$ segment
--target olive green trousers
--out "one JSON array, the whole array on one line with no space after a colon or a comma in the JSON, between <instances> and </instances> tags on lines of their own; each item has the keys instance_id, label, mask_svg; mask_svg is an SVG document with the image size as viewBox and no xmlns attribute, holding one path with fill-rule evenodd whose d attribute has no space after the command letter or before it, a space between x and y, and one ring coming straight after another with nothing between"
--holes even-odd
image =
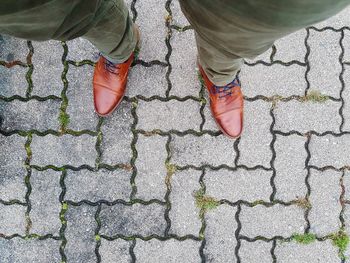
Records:
<instances>
[{"instance_id":1,"label":"olive green trousers","mask_svg":"<svg viewBox=\"0 0 350 263\"><path fill-rule=\"evenodd\" d=\"M191 0L179 0L184 13L195 30L200 63L211 81L217 85L224 85L232 81L243 62L243 58L253 58L269 49L274 41L297 30L325 19L337 13L350 4L350 0ZM33 40L46 40L50 39L67 40L82 36L87 39L99 49L104 56L116 63L124 61L129 57L136 45L136 34L126 6L123 0L0 0L0 33ZM165 4L161 0L159 4Z\"/></svg>"},{"instance_id":2,"label":"olive green trousers","mask_svg":"<svg viewBox=\"0 0 350 263\"><path fill-rule=\"evenodd\" d=\"M113 62L117 63L125 61L131 54L135 48L137 39L132 20L129 15L128 10L123 0L0 0L0 34L5 34L30 40L36 40L40 41L52 39L64 41L80 37L86 38L106 57Z\"/></svg>"}]
</instances>

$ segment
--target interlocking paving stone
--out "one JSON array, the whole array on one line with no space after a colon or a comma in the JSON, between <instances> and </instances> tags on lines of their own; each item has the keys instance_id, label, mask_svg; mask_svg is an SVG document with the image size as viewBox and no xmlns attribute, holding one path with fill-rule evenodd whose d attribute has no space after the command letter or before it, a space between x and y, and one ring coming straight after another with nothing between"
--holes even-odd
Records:
<instances>
[{"instance_id":1,"label":"interlocking paving stone","mask_svg":"<svg viewBox=\"0 0 350 263\"><path fill-rule=\"evenodd\" d=\"M100 249L99 247L99 252L101 256L101 262L104 263L116 263L114 262L122 263L126 263L131 262L131 256L129 252L129 247L131 246L131 242L120 239L111 241L109 241L102 239Z\"/></svg>"},{"instance_id":2,"label":"interlocking paving stone","mask_svg":"<svg viewBox=\"0 0 350 263\"><path fill-rule=\"evenodd\" d=\"M172 25L175 25L181 27L188 26L189 24L188 20L187 19L182 12L180 6L179 0L175 0L170 3L170 6L172 14Z\"/></svg>"},{"instance_id":3,"label":"interlocking paving stone","mask_svg":"<svg viewBox=\"0 0 350 263\"><path fill-rule=\"evenodd\" d=\"M61 262L61 257L59 253L59 249L61 241L50 239L43 240L35 239L24 240L20 238L15 238L10 240L0 239L0 262L5 263L34 263Z\"/></svg>"},{"instance_id":4,"label":"interlocking paving stone","mask_svg":"<svg viewBox=\"0 0 350 263\"><path fill-rule=\"evenodd\" d=\"M9 97L16 95L23 97L25 97L27 89L29 85L26 78L27 73L29 69L28 67L24 67L17 65L10 68L6 68L5 66L0 65L0 85L1 87L0 92L0 96Z\"/></svg>"},{"instance_id":5,"label":"interlocking paving stone","mask_svg":"<svg viewBox=\"0 0 350 263\"><path fill-rule=\"evenodd\" d=\"M295 243L296 242L288 243L284 242L278 243L275 250L275 254L278 262L289 263L296 263L294 262L303 263L316 263L320 262L335 263L341 262L338 256L338 252L336 247L332 245L331 241L330 240L319 242L317 241L307 245Z\"/></svg>"},{"instance_id":6,"label":"interlocking paving stone","mask_svg":"<svg viewBox=\"0 0 350 263\"><path fill-rule=\"evenodd\" d=\"M350 49L349 51L350 45L350 31L346 30L344 32L344 37L342 41L343 48L344 54L343 59L342 57L342 62L350 62ZM348 86L347 84L346 86ZM346 67L347 69L347 66Z\"/></svg>"},{"instance_id":7,"label":"interlocking paving stone","mask_svg":"<svg viewBox=\"0 0 350 263\"><path fill-rule=\"evenodd\" d=\"M139 54L139 58L147 61L156 60L165 61L165 57L168 51L165 41L167 34L167 28L165 24L165 18L167 14L165 7L165 2L160 2L157 0L146 0L142 2L142 9L141 6L141 2L136 2L135 6L138 11L136 22L138 25L142 33L141 38L142 38L141 49Z\"/></svg>"},{"instance_id":8,"label":"interlocking paving stone","mask_svg":"<svg viewBox=\"0 0 350 263\"><path fill-rule=\"evenodd\" d=\"M43 97L47 96L52 95L60 96L64 85L61 77L64 67L62 61L63 51L63 47L59 41L47 41L45 42L33 42L34 52L32 59L33 64L34 68L32 75L33 87L32 95L35 95Z\"/></svg>"},{"instance_id":9,"label":"interlocking paving stone","mask_svg":"<svg viewBox=\"0 0 350 263\"><path fill-rule=\"evenodd\" d=\"M171 239L164 242L157 240L153 239L148 241L137 240L136 245L134 251L137 261L145 263L151 263L155 262L160 263L173 263L182 262L191 263L200 262L201 260L199 253L199 249L201 244L200 242L191 240L179 241Z\"/></svg>"},{"instance_id":10,"label":"interlocking paving stone","mask_svg":"<svg viewBox=\"0 0 350 263\"><path fill-rule=\"evenodd\" d=\"M200 188L199 180L202 173L201 171L189 170L176 172L171 177L171 192L170 197L171 209L169 215L171 222L170 234L171 232L179 236L184 236L190 234L198 236L200 229L202 225L199 216L200 209L196 205L194 195L195 191L199 190Z\"/></svg>"},{"instance_id":11,"label":"interlocking paving stone","mask_svg":"<svg viewBox=\"0 0 350 263\"><path fill-rule=\"evenodd\" d=\"M309 57L310 65L310 70L307 76L310 83L310 88L318 90L324 94L338 98L340 96L341 84L339 77L342 70L341 65L339 61L339 57L342 51L339 42L340 42L341 32L334 32L330 30L327 30L323 32L318 32L311 29L309 38L308 43L310 47L310 53Z\"/></svg>"},{"instance_id":12,"label":"interlocking paving stone","mask_svg":"<svg viewBox=\"0 0 350 263\"><path fill-rule=\"evenodd\" d=\"M350 165L349 155L350 145L350 136L350 135L346 135L348 134L337 137L331 135L321 136L323 137L313 136L309 146L311 155L310 164L318 167L333 166L337 168L340 168L344 166Z\"/></svg>"},{"instance_id":13,"label":"interlocking paving stone","mask_svg":"<svg viewBox=\"0 0 350 263\"><path fill-rule=\"evenodd\" d=\"M279 103L275 110L276 122L274 128L276 130L280 130L286 132L293 130L305 133L308 131L312 130L320 133L328 131L339 132L339 128L341 123L341 117L339 114L339 109L341 106L341 102L327 101L322 103L306 102L293 101L283 103Z\"/></svg>"},{"instance_id":14,"label":"interlocking paving stone","mask_svg":"<svg viewBox=\"0 0 350 263\"><path fill-rule=\"evenodd\" d=\"M298 95L302 96L307 86L305 79L305 74L306 68L299 65L295 65L287 66L276 64L269 66L259 64L254 66L243 66L240 74L240 78L244 95L248 97L253 97L259 95L269 96L278 95L286 97L293 95Z\"/></svg>"},{"instance_id":15,"label":"interlocking paving stone","mask_svg":"<svg viewBox=\"0 0 350 263\"><path fill-rule=\"evenodd\" d=\"M344 171L343 184L345 188L344 199L346 200L350 200L350 171Z\"/></svg>"},{"instance_id":16,"label":"interlocking paving stone","mask_svg":"<svg viewBox=\"0 0 350 263\"><path fill-rule=\"evenodd\" d=\"M153 100L155 101L148 102L140 101L138 105L137 110L138 121L137 128L148 131L159 129L164 131L175 130L181 131L190 130L190 129L199 131L199 127L202 121L202 119L199 111L200 107L199 103L195 101L191 100L187 100L183 102L175 100L173 100L166 102L159 101Z\"/></svg>"},{"instance_id":17,"label":"interlocking paving stone","mask_svg":"<svg viewBox=\"0 0 350 263\"><path fill-rule=\"evenodd\" d=\"M198 78L197 55L197 51L195 41L194 30L187 30L183 32L173 31L170 41L172 48L172 54L170 58L170 63L172 66L172 70L170 76L170 80L172 84L170 95L173 95L181 97L190 96L194 96L198 97L200 90L201 86L200 82Z\"/></svg>"},{"instance_id":18,"label":"interlocking paving stone","mask_svg":"<svg viewBox=\"0 0 350 263\"><path fill-rule=\"evenodd\" d=\"M77 167L83 165L87 165L94 166L97 155L95 147L96 141L96 137L84 134L80 136L65 135L61 136L55 136L50 134L45 136L41 136L33 135L32 142L30 146L32 151L32 157L31 164L41 166L52 165L62 167L60 166L69 165Z\"/></svg>"},{"instance_id":19,"label":"interlocking paving stone","mask_svg":"<svg viewBox=\"0 0 350 263\"><path fill-rule=\"evenodd\" d=\"M341 227L341 223L339 217L342 207L339 198L341 194L340 178L342 173L340 172L328 170L328 171L321 172L312 169L309 181L311 189L310 200L312 208L309 214L309 220L311 224L311 232L312 232L320 236L324 236L331 233L336 232Z\"/></svg>"},{"instance_id":20,"label":"interlocking paving stone","mask_svg":"<svg viewBox=\"0 0 350 263\"><path fill-rule=\"evenodd\" d=\"M28 54L29 54L29 49L26 40L19 39L6 35L1 35L0 33L0 60L9 62L14 61L21 61L22 63L26 63L26 59Z\"/></svg>"},{"instance_id":21,"label":"interlocking paving stone","mask_svg":"<svg viewBox=\"0 0 350 263\"><path fill-rule=\"evenodd\" d=\"M98 171L92 171L86 170L74 171L68 170L65 179L66 190L65 199L77 202L84 200L88 200L94 202L101 200L113 201L119 199L123 199L125 200L129 198L131 191L130 176L131 178L131 171L120 169L112 171L106 169L102 169Z\"/></svg>"},{"instance_id":22,"label":"interlocking paving stone","mask_svg":"<svg viewBox=\"0 0 350 263\"><path fill-rule=\"evenodd\" d=\"M271 60L272 48L269 49L260 55L259 55L256 57L252 59L246 59L244 60L248 63L257 63L258 61L260 62L262 61L267 63L271 63Z\"/></svg>"},{"instance_id":23,"label":"interlocking paving stone","mask_svg":"<svg viewBox=\"0 0 350 263\"><path fill-rule=\"evenodd\" d=\"M59 201L59 196L63 190L60 187L60 178L61 172L50 170L40 172L33 170L31 176L30 181L32 189L30 196L31 206L30 217L32 224L32 228L29 230L33 233L41 235L52 234L58 236L61 225L59 214L61 210L61 204Z\"/></svg>"},{"instance_id":24,"label":"interlocking paving stone","mask_svg":"<svg viewBox=\"0 0 350 263\"><path fill-rule=\"evenodd\" d=\"M56 100L48 100L44 101L30 100L28 102L24 102L17 100L9 102L0 101L0 128L5 131L22 130L28 131L33 129L38 131L55 130L59 130L59 123L58 119L61 102Z\"/></svg>"},{"instance_id":25,"label":"interlocking paving stone","mask_svg":"<svg viewBox=\"0 0 350 263\"><path fill-rule=\"evenodd\" d=\"M270 180L272 176L272 171L267 171L259 169L252 171L248 171L244 169L239 169L235 171L231 171L226 169L221 169L216 171L208 169L204 177L204 182L206 186L206 194L213 197L218 200L225 199L232 202L236 202L239 200L243 200L253 202L257 200L261 200L268 201L272 191Z\"/></svg>"},{"instance_id":26,"label":"interlocking paving stone","mask_svg":"<svg viewBox=\"0 0 350 263\"><path fill-rule=\"evenodd\" d=\"M26 225L25 214L27 207L25 206L19 205L13 204L15 205L6 205L0 204L0 234L2 235L6 235L8 236L16 234L24 235L25 233Z\"/></svg>"},{"instance_id":27,"label":"interlocking paving stone","mask_svg":"<svg viewBox=\"0 0 350 263\"><path fill-rule=\"evenodd\" d=\"M220 205L220 206L210 211L205 215L206 223L206 228L205 232L206 244L204 249L204 253L208 262L236 262L235 252L235 248L237 244L235 233L237 227L237 223L235 219L235 215L237 208L226 205Z\"/></svg>"},{"instance_id":28,"label":"interlocking paving stone","mask_svg":"<svg viewBox=\"0 0 350 263\"><path fill-rule=\"evenodd\" d=\"M306 47L304 43L306 36L306 30L302 29L283 38L278 40L275 42L276 52L274 56L274 60L278 60L282 61L286 63L290 62L294 60L301 62L305 62L305 57L307 52Z\"/></svg>"},{"instance_id":29,"label":"interlocking paving stone","mask_svg":"<svg viewBox=\"0 0 350 263\"><path fill-rule=\"evenodd\" d=\"M276 158L274 164L276 170L276 174L274 181L276 188L276 198L286 201L290 201L298 198L302 198L306 195L307 191L305 180L307 173L305 166L305 161L307 157L307 153L305 149L305 145L307 138L296 135L282 136L277 135L276 141L274 145L276 153Z\"/></svg>"},{"instance_id":30,"label":"interlocking paving stone","mask_svg":"<svg viewBox=\"0 0 350 263\"><path fill-rule=\"evenodd\" d=\"M344 123L343 130L348 131L350 131L350 89L347 87L350 87L350 68L349 66L345 66L345 69L343 77L344 78L345 86L346 87L342 95L343 98L345 103L344 104L343 111ZM350 40L349 38L349 42L350 44Z\"/></svg>"},{"instance_id":31,"label":"interlocking paving stone","mask_svg":"<svg viewBox=\"0 0 350 263\"><path fill-rule=\"evenodd\" d=\"M130 97L138 96L137 95L149 98L149 97L156 96L165 97L166 90L168 89L168 84L166 78L167 67L162 66L158 65L154 65L147 67L137 64L131 68L128 78L128 82L126 91L126 95Z\"/></svg>"},{"instance_id":32,"label":"interlocking paving stone","mask_svg":"<svg viewBox=\"0 0 350 263\"><path fill-rule=\"evenodd\" d=\"M166 147L167 137L156 136L148 137L140 135L136 145L136 149L138 154L138 158L136 160L135 165L137 169L137 175L135 181L137 188L137 197L148 200L155 198L160 199L164 199L166 191L166 187L165 180L167 174L167 170L165 164L167 156Z\"/></svg>"},{"instance_id":33,"label":"interlocking paving stone","mask_svg":"<svg viewBox=\"0 0 350 263\"><path fill-rule=\"evenodd\" d=\"M87 40L83 38L78 38L71 40L66 42L66 43L68 47L68 53L66 59L67 60L71 60L75 62L79 62L85 60L90 60L94 62L98 61L99 55L99 50L94 46Z\"/></svg>"},{"instance_id":34,"label":"interlocking paving stone","mask_svg":"<svg viewBox=\"0 0 350 263\"><path fill-rule=\"evenodd\" d=\"M198 166L207 164L209 165L218 166L222 164L233 166L236 154L234 148L234 140L228 138L222 135L215 137L206 134L201 136L197 136L187 135L182 137L178 136L172 136L172 140L170 144L170 148L172 155L172 162L177 165L181 166L190 165Z\"/></svg>"},{"instance_id":35,"label":"interlocking paving stone","mask_svg":"<svg viewBox=\"0 0 350 263\"><path fill-rule=\"evenodd\" d=\"M83 205L75 207L71 206L68 206L68 209L65 214L65 218L67 221L67 227L65 231L65 235L67 242L65 249L65 253L67 257L67 262L85 263L96 262L96 255L94 251L96 246L95 237L96 222L94 218L97 208L83 204Z\"/></svg>"},{"instance_id":36,"label":"interlocking paving stone","mask_svg":"<svg viewBox=\"0 0 350 263\"><path fill-rule=\"evenodd\" d=\"M130 146L133 137L131 131L131 127L133 120L131 113L131 103L126 102L122 101L117 110L109 117L105 119L103 124L101 130L103 134L103 138L101 147L102 151L102 162L112 165L120 163L129 163L132 156L132 151Z\"/></svg>"},{"instance_id":37,"label":"interlocking paving stone","mask_svg":"<svg viewBox=\"0 0 350 263\"><path fill-rule=\"evenodd\" d=\"M272 257L270 252L273 244L262 241L248 242L243 240L239 251L239 255L242 263L265 263L272 262Z\"/></svg>"},{"instance_id":38,"label":"interlocking paving stone","mask_svg":"<svg viewBox=\"0 0 350 263\"><path fill-rule=\"evenodd\" d=\"M249 166L264 165L262 166L269 167L270 163L272 157L272 153L270 148L270 144L272 140L272 135L270 132L270 128L272 121L272 117L270 116L270 112L271 104L263 101L257 101L253 102L245 102L245 119L243 129L244 133L242 136L238 146L240 153L239 164L243 164Z\"/></svg>"},{"instance_id":39,"label":"interlocking paving stone","mask_svg":"<svg viewBox=\"0 0 350 263\"><path fill-rule=\"evenodd\" d=\"M122 235L126 236L137 235L143 236L158 235L162 236L166 227L166 222L164 216L165 210L165 206L157 204L144 205L140 204L126 205L119 203L113 206L109 206L103 205L101 210L100 217L102 225L100 231L101 234L110 236L117 235Z\"/></svg>"},{"instance_id":40,"label":"interlocking paving stone","mask_svg":"<svg viewBox=\"0 0 350 263\"><path fill-rule=\"evenodd\" d=\"M98 122L98 117L94 110L93 97L92 81L94 68L89 65L85 65L78 67L70 66L67 74L68 86L67 92L68 102L67 110L66 111L69 115L70 123L69 121L68 128L70 129L79 131L80 130L95 130Z\"/></svg>"},{"instance_id":41,"label":"interlocking paving stone","mask_svg":"<svg viewBox=\"0 0 350 263\"><path fill-rule=\"evenodd\" d=\"M7 201L9 201L13 199L17 199L23 202L27 189L24 182L27 172L24 165L27 155L25 150L25 146L26 138L18 135L12 135L8 137L4 136L0 134L0 195L0 199Z\"/></svg>"},{"instance_id":42,"label":"interlocking paving stone","mask_svg":"<svg viewBox=\"0 0 350 263\"><path fill-rule=\"evenodd\" d=\"M253 238L257 236L263 236L269 238L275 236L279 236L288 237L295 233L303 233L304 229L306 223L304 217L304 212L301 208L294 206L284 206L278 204L270 207L266 207L262 205L258 205L254 207L249 207L243 206L240 216L240 220L242 224L241 234L245 235L249 237Z\"/></svg>"}]
</instances>

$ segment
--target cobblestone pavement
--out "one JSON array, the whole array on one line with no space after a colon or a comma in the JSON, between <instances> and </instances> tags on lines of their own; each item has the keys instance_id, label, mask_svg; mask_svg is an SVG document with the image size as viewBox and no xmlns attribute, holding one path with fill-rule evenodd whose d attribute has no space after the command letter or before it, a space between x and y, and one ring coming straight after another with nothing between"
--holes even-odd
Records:
<instances>
[{"instance_id":1,"label":"cobblestone pavement","mask_svg":"<svg viewBox=\"0 0 350 263\"><path fill-rule=\"evenodd\" d=\"M143 32L143 45L130 75L127 96L118 110L109 118L98 118L93 109L91 80L98 51L86 41L78 39L64 43L52 41L40 43L14 39L3 35L0 39L0 166L0 262L85 262L260 262L326 262L349 262L350 248L346 247L350 230L350 26L350 9L327 21L293 34L277 42L271 50L252 61L247 61L240 74L245 96L245 132L239 140L229 140L220 133L210 115L206 91L199 81L195 64L196 54L193 31L181 13L177 1L135 0L129 2L131 13Z\"/></svg>"}]
</instances>

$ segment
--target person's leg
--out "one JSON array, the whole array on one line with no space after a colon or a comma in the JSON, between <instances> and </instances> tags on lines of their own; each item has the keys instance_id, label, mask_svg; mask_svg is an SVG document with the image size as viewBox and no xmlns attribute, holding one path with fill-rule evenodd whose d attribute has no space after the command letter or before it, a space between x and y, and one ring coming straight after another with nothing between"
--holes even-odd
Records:
<instances>
[{"instance_id":1,"label":"person's leg","mask_svg":"<svg viewBox=\"0 0 350 263\"><path fill-rule=\"evenodd\" d=\"M258 0L245 1L235 0L223 0L219 1L203 0L180 0L181 7L183 12L196 32L197 45L200 64L210 80L215 84L221 86L230 83L240 68L244 58L253 58L261 54L270 48L273 44L275 40L313 23L317 22L337 13L350 3L350 0L340 0L336 3L332 0L311 0L307 1L303 0L266 0L262 1Z\"/></svg>"}]
</instances>

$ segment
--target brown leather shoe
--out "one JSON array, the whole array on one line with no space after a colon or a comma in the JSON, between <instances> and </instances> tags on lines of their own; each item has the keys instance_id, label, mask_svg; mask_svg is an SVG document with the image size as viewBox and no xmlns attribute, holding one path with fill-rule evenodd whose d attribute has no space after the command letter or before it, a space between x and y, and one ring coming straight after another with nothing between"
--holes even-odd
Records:
<instances>
[{"instance_id":1,"label":"brown leather shoe","mask_svg":"<svg viewBox=\"0 0 350 263\"><path fill-rule=\"evenodd\" d=\"M102 56L99 59L96 65L93 78L93 86L94 104L97 114L103 117L107 116L115 110L122 100L125 94L126 88L127 78L130 66L134 58L134 54L132 54L126 62L118 64L114 64Z\"/></svg>"},{"instance_id":2,"label":"brown leather shoe","mask_svg":"<svg viewBox=\"0 0 350 263\"><path fill-rule=\"evenodd\" d=\"M237 138L241 135L243 127L243 96L241 91L241 87L238 78L235 79L230 83L225 86L216 86L209 80L202 67L198 64L199 68L205 84L208 90L210 97L210 106L212 114L218 126L223 133L227 136L231 138Z\"/></svg>"}]
</instances>

